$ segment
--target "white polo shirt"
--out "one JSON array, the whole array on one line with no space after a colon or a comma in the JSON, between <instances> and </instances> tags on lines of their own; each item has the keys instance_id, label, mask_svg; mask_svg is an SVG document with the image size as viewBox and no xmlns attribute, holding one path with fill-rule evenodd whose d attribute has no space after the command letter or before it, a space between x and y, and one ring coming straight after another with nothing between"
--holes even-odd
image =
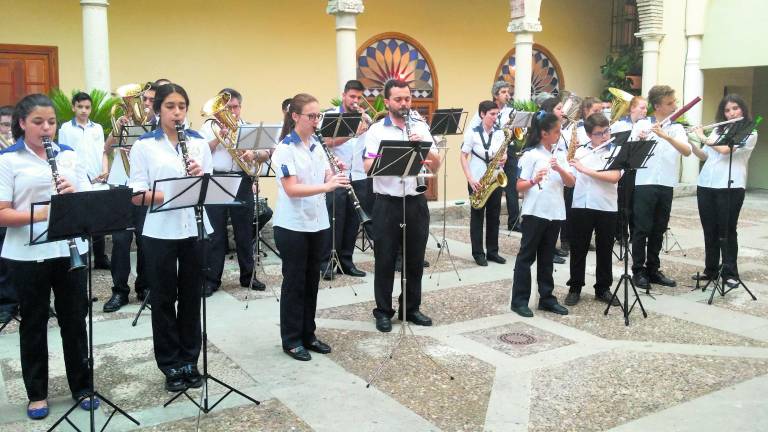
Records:
<instances>
[{"instance_id":1,"label":"white polo shirt","mask_svg":"<svg viewBox=\"0 0 768 432\"><path fill-rule=\"evenodd\" d=\"M510 114L515 111L511 106L505 105L500 111L495 124L495 128L500 129L509 121ZM465 137L476 127L482 125L482 120L478 112L476 111L473 116L466 128Z\"/></svg>"},{"instance_id":2,"label":"white polo shirt","mask_svg":"<svg viewBox=\"0 0 768 432\"><path fill-rule=\"evenodd\" d=\"M577 209L589 209L614 212L618 211L617 198L617 184L600 180L578 171L572 167L571 171L574 173L576 180L573 197L572 208ZM587 145L579 147L576 151L574 158L579 159L584 166L598 171L604 168L613 149L614 145L610 144L595 151L594 152L591 141Z\"/></svg>"},{"instance_id":3,"label":"white polo shirt","mask_svg":"<svg viewBox=\"0 0 768 432\"><path fill-rule=\"evenodd\" d=\"M214 171L231 172L242 172L242 170L222 144L219 141L212 153L212 165ZM201 127L199 131L200 134L207 143L215 139L216 137L213 131L212 121L206 121ZM238 125L245 124L242 120L238 118Z\"/></svg>"},{"instance_id":4,"label":"white polo shirt","mask_svg":"<svg viewBox=\"0 0 768 432\"><path fill-rule=\"evenodd\" d=\"M635 180L635 186L646 185L658 185L670 187L675 187L678 183L681 153L667 141L659 137L653 133L649 133L648 138L658 142L652 152L652 156L647 161L646 168L638 169ZM688 145L688 138L683 126L677 123L674 123L665 127L665 132L685 145ZM637 122L633 128L632 137L637 137L640 131L649 131L653 124L651 120L647 119L642 119Z\"/></svg>"},{"instance_id":5,"label":"white polo shirt","mask_svg":"<svg viewBox=\"0 0 768 432\"><path fill-rule=\"evenodd\" d=\"M405 130L400 128L393 123L389 115L383 119L375 123L370 127L365 135L365 149L366 153L365 157L376 155L379 150L380 142L384 140L398 140L402 141L409 140ZM373 181L373 190L375 193L388 195L398 197L402 197L405 190L405 195L419 195L416 191L417 181L416 177L409 177L405 178L390 176L376 176ZM422 120L412 120L410 125L411 133L420 135L423 141L431 142L431 151L437 151L434 141L432 137L427 123Z\"/></svg>"},{"instance_id":6,"label":"white polo shirt","mask_svg":"<svg viewBox=\"0 0 768 432\"><path fill-rule=\"evenodd\" d=\"M525 192L521 208L521 216L530 215L549 220L565 220L566 212L563 194L564 185L562 179L558 173L550 168L547 175L540 184L541 190L537 184L533 186ZM518 178L525 180L530 180L534 178L537 171L543 168L549 168L549 161L554 155L541 144L534 148L524 151L518 162ZM558 147L555 151L554 157L562 168L570 169L566 159L566 152Z\"/></svg>"},{"instance_id":7,"label":"white polo shirt","mask_svg":"<svg viewBox=\"0 0 768 432\"><path fill-rule=\"evenodd\" d=\"M0 153L0 202L10 202L13 210L29 212L33 203L50 200L51 195L56 194L52 179L52 170L47 160L39 157L27 147L23 139L19 139L15 144ZM26 224L19 227L8 227L0 256L7 259L22 261L33 261L70 256L67 240L34 245L30 245L30 226ZM66 178L78 192L91 190L91 185L75 151L70 147L54 143L53 147L60 177ZM48 221L34 223L35 238L48 228ZM80 239L75 239L80 254L86 253L88 249L87 242Z\"/></svg>"},{"instance_id":8,"label":"white polo shirt","mask_svg":"<svg viewBox=\"0 0 768 432\"><path fill-rule=\"evenodd\" d=\"M161 127L140 137L133 146L131 152L131 169L129 185L135 192L153 189L155 180L183 177L187 176L180 148L169 141ZM174 240L198 236L194 207L151 213L148 208L143 228L142 235L157 239ZM212 166L210 148L200 134L192 130L186 130L188 156L200 165L205 173L212 173ZM204 210L204 227L209 236L213 231ZM158 189L166 194L164 198L169 199L169 184L161 183Z\"/></svg>"},{"instance_id":9,"label":"white polo shirt","mask_svg":"<svg viewBox=\"0 0 768 432\"><path fill-rule=\"evenodd\" d=\"M724 189L728 187L728 180L729 154L723 154L716 152L711 146L707 145L702 149L708 156L701 170L698 180L698 186L712 188ZM731 171L731 188L745 188L746 184L748 160L756 144L757 138L757 132L754 132L746 138L742 144L734 147ZM719 134L715 131L710 137L713 143L718 138Z\"/></svg>"},{"instance_id":10,"label":"white polo shirt","mask_svg":"<svg viewBox=\"0 0 768 432\"><path fill-rule=\"evenodd\" d=\"M346 165L347 169L345 171L349 172L351 181L357 181L367 178L367 174L364 168L363 161L363 156L365 152L365 133L359 136L352 137L343 143L332 148L333 154ZM343 106L338 106L324 112L327 113L345 113Z\"/></svg>"},{"instance_id":11,"label":"white polo shirt","mask_svg":"<svg viewBox=\"0 0 768 432\"><path fill-rule=\"evenodd\" d=\"M488 162L493 159L496 153L504 142L504 132L494 127L490 133L486 132L482 125L474 128L469 136L466 137L461 147L461 153L470 154L469 167L472 176L475 181L479 181L486 171Z\"/></svg>"},{"instance_id":12,"label":"white polo shirt","mask_svg":"<svg viewBox=\"0 0 768 432\"><path fill-rule=\"evenodd\" d=\"M567 152L571 139L572 135L572 131L575 126L577 129L577 137L578 145L581 146L586 144L590 142L591 138L587 134L582 121L577 121L579 122L573 123L573 122L565 128L562 128L560 137L556 145L561 149Z\"/></svg>"},{"instance_id":13,"label":"white polo shirt","mask_svg":"<svg viewBox=\"0 0 768 432\"><path fill-rule=\"evenodd\" d=\"M320 193L306 197L289 197L285 191L282 182L283 177L296 176L297 182L306 185L317 185L325 183L325 176L330 167L326 156L317 137L312 135L309 142L309 149L305 146L297 133L293 130L278 145L272 157L272 163L275 170L277 185L277 202L274 213L273 225L294 231L305 232L317 232L330 227L326 204L325 193Z\"/></svg>"},{"instance_id":14,"label":"white polo shirt","mask_svg":"<svg viewBox=\"0 0 768 432\"><path fill-rule=\"evenodd\" d=\"M87 175L91 180L102 174L102 159L104 151L104 134L102 126L89 120L85 127L77 123L74 117L72 120L63 124L58 132L58 143L72 148L78 156L80 163L84 166Z\"/></svg>"}]
</instances>

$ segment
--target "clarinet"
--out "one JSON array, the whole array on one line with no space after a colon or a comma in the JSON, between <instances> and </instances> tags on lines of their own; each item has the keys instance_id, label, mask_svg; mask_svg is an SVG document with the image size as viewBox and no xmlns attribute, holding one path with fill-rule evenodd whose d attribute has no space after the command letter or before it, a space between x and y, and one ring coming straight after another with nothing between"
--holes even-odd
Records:
<instances>
[{"instance_id":1,"label":"clarinet","mask_svg":"<svg viewBox=\"0 0 768 432\"><path fill-rule=\"evenodd\" d=\"M175 126L178 140L178 145L181 151L184 166L187 176L191 176L190 167L191 162L186 143L186 135L183 123L178 121ZM208 236L204 229L202 208L201 204L194 207L196 221L198 228L198 240L207 240Z\"/></svg>"},{"instance_id":2,"label":"clarinet","mask_svg":"<svg viewBox=\"0 0 768 432\"><path fill-rule=\"evenodd\" d=\"M58 195L59 192L58 185L60 178L54 152L52 146L51 138L46 136L42 141L46 154L47 160L51 168L54 187ZM74 239L71 238L67 240L70 256L70 266L69 270L70 272L86 268L85 265L78 250Z\"/></svg>"},{"instance_id":3,"label":"clarinet","mask_svg":"<svg viewBox=\"0 0 768 432\"><path fill-rule=\"evenodd\" d=\"M352 186L350 185L347 189L348 196L352 201L353 206L362 226L372 221L361 206ZM315 135L321 144L333 173L338 174L342 172L330 150L325 143L322 135L318 129L315 130Z\"/></svg>"},{"instance_id":4,"label":"clarinet","mask_svg":"<svg viewBox=\"0 0 768 432\"><path fill-rule=\"evenodd\" d=\"M418 194L423 194L427 189L426 178L418 174L416 179L417 183L415 190ZM411 130L410 125L411 116L410 115L410 111L406 109L400 111L405 120L405 124L406 134L410 141Z\"/></svg>"}]
</instances>

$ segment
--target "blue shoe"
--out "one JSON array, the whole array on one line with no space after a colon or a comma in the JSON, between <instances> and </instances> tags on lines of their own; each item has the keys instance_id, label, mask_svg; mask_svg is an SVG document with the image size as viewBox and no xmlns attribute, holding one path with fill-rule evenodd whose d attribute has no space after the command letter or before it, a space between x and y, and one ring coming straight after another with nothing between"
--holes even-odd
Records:
<instances>
[{"instance_id":1,"label":"blue shoe","mask_svg":"<svg viewBox=\"0 0 768 432\"><path fill-rule=\"evenodd\" d=\"M27 408L27 415L29 419L35 420L39 420L43 419L48 416L49 412L49 408L47 405L41 408L31 409L29 406L31 402L29 402Z\"/></svg>"},{"instance_id":2,"label":"blue shoe","mask_svg":"<svg viewBox=\"0 0 768 432\"><path fill-rule=\"evenodd\" d=\"M91 409L91 401L90 397L87 397L81 401L80 404L80 408L86 411L90 411ZM93 410L95 410L99 408L100 404L100 400L96 397L94 395L93 402Z\"/></svg>"}]
</instances>

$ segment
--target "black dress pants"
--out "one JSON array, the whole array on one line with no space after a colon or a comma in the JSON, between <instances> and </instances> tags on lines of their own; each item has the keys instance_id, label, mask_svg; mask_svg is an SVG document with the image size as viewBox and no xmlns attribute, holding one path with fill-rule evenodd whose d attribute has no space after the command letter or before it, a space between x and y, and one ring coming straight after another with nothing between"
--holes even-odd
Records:
<instances>
[{"instance_id":1,"label":"black dress pants","mask_svg":"<svg viewBox=\"0 0 768 432\"><path fill-rule=\"evenodd\" d=\"M504 172L508 179L508 183L504 190L508 215L507 227L512 228L517 220L519 213L519 208L518 193L516 188L518 164L518 160L516 155L516 151L513 146L508 146L507 153L507 160L503 168Z\"/></svg>"},{"instance_id":2,"label":"black dress pants","mask_svg":"<svg viewBox=\"0 0 768 432\"><path fill-rule=\"evenodd\" d=\"M19 303L18 294L13 284L9 270L9 260L0 257L0 310L12 314L16 312ZM2 247L6 232L6 227L0 227L0 251Z\"/></svg>"},{"instance_id":3,"label":"black dress pants","mask_svg":"<svg viewBox=\"0 0 768 432\"><path fill-rule=\"evenodd\" d=\"M323 270L327 269L331 256L331 248L335 247L342 269L346 270L354 266L353 261L353 256L356 238L359 226L359 219L353 205L346 188L338 188L330 193L326 193L326 202L331 228L327 236L326 243L323 252L323 256L321 266ZM333 237L335 237L335 245L333 242Z\"/></svg>"},{"instance_id":4,"label":"black dress pants","mask_svg":"<svg viewBox=\"0 0 768 432\"><path fill-rule=\"evenodd\" d=\"M253 237L254 201L251 178L242 174L242 180L236 195L236 199L244 204L236 206L206 206L205 210L213 230L206 245L207 249L205 278L208 285L220 287L228 241L228 217L232 225L240 274L240 282L249 283L253 269L252 243Z\"/></svg>"},{"instance_id":5,"label":"black dress pants","mask_svg":"<svg viewBox=\"0 0 768 432\"><path fill-rule=\"evenodd\" d=\"M141 234L148 206L135 206L132 211L133 220L135 227L135 231L123 231L112 233L112 248L111 271L113 283L112 293L121 293L127 296L131 290L128 283L131 267L130 254L131 242L134 238L136 242L137 257L136 264L137 277L135 283L135 289L136 293L145 292L148 286L144 269L144 255L142 238Z\"/></svg>"},{"instance_id":6,"label":"black dress pants","mask_svg":"<svg viewBox=\"0 0 768 432\"><path fill-rule=\"evenodd\" d=\"M549 220L530 215L526 215L522 217L521 228L522 235L520 249L515 262L513 282L512 307L527 306L530 298L531 288L531 273L530 268L533 263L537 262L537 281L539 293L539 307L546 307L557 303L557 299L552 293L554 289L553 270L553 260L555 245L561 221Z\"/></svg>"},{"instance_id":7,"label":"black dress pants","mask_svg":"<svg viewBox=\"0 0 768 432\"><path fill-rule=\"evenodd\" d=\"M564 200L566 208L566 220L560 223L559 234L561 245L565 242L566 243L570 243L571 240L570 235L570 229L571 209L573 200L573 196L574 188L565 186L564 189Z\"/></svg>"},{"instance_id":8,"label":"black dress pants","mask_svg":"<svg viewBox=\"0 0 768 432\"><path fill-rule=\"evenodd\" d=\"M395 262L404 237L401 225L403 221L403 198L378 194L374 205L373 220L375 271L374 285L376 308L372 311L375 317L394 317L394 310L392 306L392 295L395 271ZM430 217L426 199L422 194L405 197L405 247L404 268L406 280L406 315L418 311L421 303L421 285L423 273L423 265L428 235ZM402 310L402 292L398 301Z\"/></svg>"},{"instance_id":9,"label":"black dress pants","mask_svg":"<svg viewBox=\"0 0 768 432\"><path fill-rule=\"evenodd\" d=\"M498 245L500 217L502 189L498 188L490 194L485 206L479 209L471 208L470 215L470 233L473 256L485 254L486 250L488 254L498 254ZM483 228L484 222L487 222L485 234L485 249L483 245ZM468 187L470 194L472 193L471 187Z\"/></svg>"},{"instance_id":10,"label":"black dress pants","mask_svg":"<svg viewBox=\"0 0 768 432\"><path fill-rule=\"evenodd\" d=\"M313 232L303 232L290 230L276 225L274 229L274 237L276 246L282 258L282 273L283 279L281 287L280 316L280 329L283 349L289 350L305 344L310 344L316 340L315 332L316 328L315 320L320 272L320 265L323 248L327 240L328 230Z\"/></svg>"},{"instance_id":11,"label":"black dress pants","mask_svg":"<svg viewBox=\"0 0 768 432\"><path fill-rule=\"evenodd\" d=\"M734 188L730 189L730 201L728 197L729 190L724 188L717 189L698 186L697 191L697 200L705 241L705 274L712 277L717 275L720 263L720 256L722 255L723 270L721 276L725 279L738 277L737 259L738 255L738 242L737 225L740 212L745 197L745 188Z\"/></svg>"},{"instance_id":12,"label":"black dress pants","mask_svg":"<svg viewBox=\"0 0 768 432\"><path fill-rule=\"evenodd\" d=\"M573 208L571 214L572 220L570 233L571 237L570 252L570 278L567 284L572 292L581 292L581 288L585 285L585 271L586 259L593 232L595 233L596 251L596 282L594 286L595 292L597 294L610 290L613 280L612 273L612 250L614 241L617 212L580 208Z\"/></svg>"},{"instance_id":13,"label":"black dress pants","mask_svg":"<svg viewBox=\"0 0 768 432\"><path fill-rule=\"evenodd\" d=\"M649 276L654 274L660 269L660 261L659 254L662 248L663 236L667 229L670 215L673 196L673 188L659 185L640 185L635 187L633 199L633 219L634 231L632 235L632 256L633 260L632 269L634 275L645 271Z\"/></svg>"},{"instance_id":14,"label":"black dress pants","mask_svg":"<svg viewBox=\"0 0 768 432\"><path fill-rule=\"evenodd\" d=\"M61 335L65 367L69 388L73 398L77 398L87 393L89 388L87 336L85 319L87 312L87 274L85 270L69 272L70 258L50 258L41 262L33 261L16 261L8 260L9 269L15 286L19 287L20 310L22 318L19 330L20 338L20 357L23 377L28 399L34 401L48 399L48 360L49 356L47 343L50 295L52 289L55 297L54 303Z\"/></svg>"},{"instance_id":15,"label":"black dress pants","mask_svg":"<svg viewBox=\"0 0 768 432\"><path fill-rule=\"evenodd\" d=\"M189 364L196 365L201 347L201 326L200 319L202 274L201 247L196 237L174 240L157 239L145 236L142 238L145 248L145 268L150 290L150 301L152 305L152 326L155 357L159 369L165 373L171 368L176 368Z\"/></svg>"}]
</instances>

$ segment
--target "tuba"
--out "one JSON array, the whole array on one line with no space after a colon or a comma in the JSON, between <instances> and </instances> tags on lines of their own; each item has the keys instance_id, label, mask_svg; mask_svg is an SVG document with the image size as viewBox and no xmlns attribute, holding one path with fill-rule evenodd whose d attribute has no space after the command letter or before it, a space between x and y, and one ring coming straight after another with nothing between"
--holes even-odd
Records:
<instances>
[{"instance_id":1,"label":"tuba","mask_svg":"<svg viewBox=\"0 0 768 432\"><path fill-rule=\"evenodd\" d=\"M12 138L13 137L9 138L4 135L0 134L0 150L3 150L9 147L14 144Z\"/></svg>"},{"instance_id":2,"label":"tuba","mask_svg":"<svg viewBox=\"0 0 768 432\"><path fill-rule=\"evenodd\" d=\"M609 87L608 90L613 96L610 122L612 124L616 122L628 112L633 95L627 92L617 88Z\"/></svg>"},{"instance_id":3,"label":"tuba","mask_svg":"<svg viewBox=\"0 0 768 432\"><path fill-rule=\"evenodd\" d=\"M121 113L128 118L130 125L141 125L147 123L147 112L144 108L141 99L142 94L150 87L149 83L144 86L133 83L121 86L116 89L115 94L122 100L111 108L110 115L113 129L112 130L112 135L119 138L120 128L118 121ZM126 174L130 174L130 162L128 154L120 150L119 154L123 164Z\"/></svg>"},{"instance_id":4,"label":"tuba","mask_svg":"<svg viewBox=\"0 0 768 432\"><path fill-rule=\"evenodd\" d=\"M249 163L243 160L235 146L238 136L238 122L231 110L227 105L231 98L231 94L227 92L222 92L206 102L201 110L201 116L209 118L204 122L212 122L212 130L217 139L245 174L251 177L257 176L260 173L261 163ZM228 130L227 135L222 135L221 130L225 128Z\"/></svg>"}]
</instances>

